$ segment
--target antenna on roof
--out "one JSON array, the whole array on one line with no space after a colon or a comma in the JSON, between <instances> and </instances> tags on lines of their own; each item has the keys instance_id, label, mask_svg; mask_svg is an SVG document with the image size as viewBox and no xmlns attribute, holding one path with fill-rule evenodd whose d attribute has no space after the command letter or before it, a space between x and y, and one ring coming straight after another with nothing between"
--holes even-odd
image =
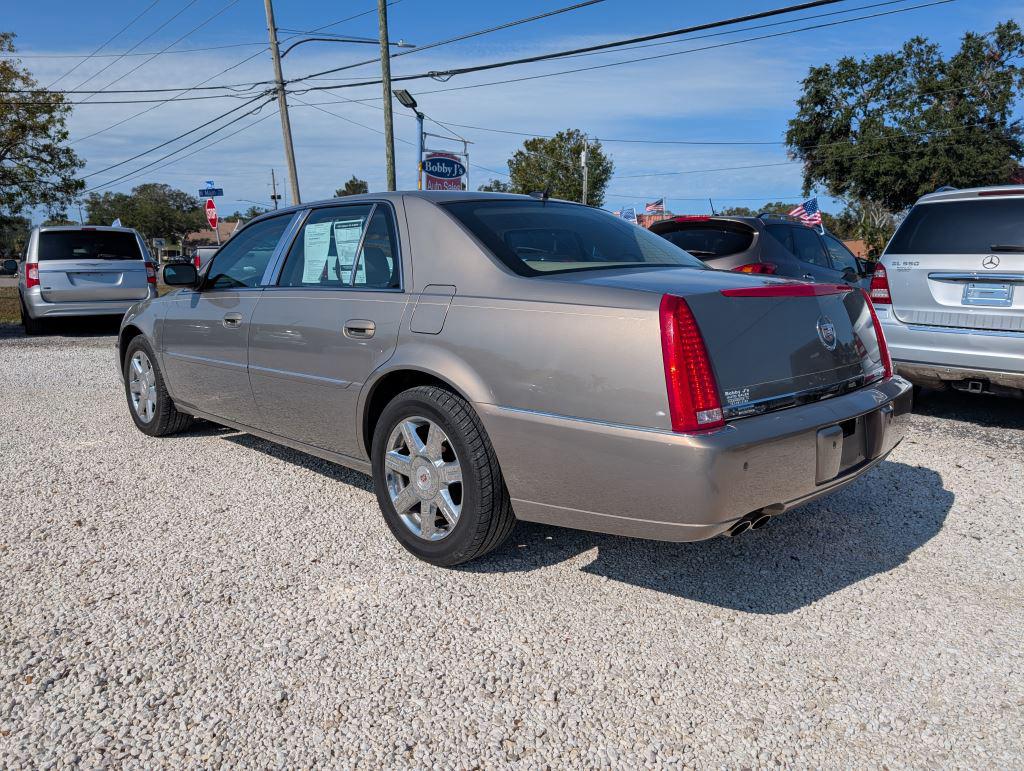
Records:
<instances>
[{"instance_id":1,"label":"antenna on roof","mask_svg":"<svg viewBox=\"0 0 1024 771\"><path fill-rule=\"evenodd\" d=\"M545 202L550 199L551 193L550 186L542 191L533 191L529 193L530 196Z\"/></svg>"}]
</instances>

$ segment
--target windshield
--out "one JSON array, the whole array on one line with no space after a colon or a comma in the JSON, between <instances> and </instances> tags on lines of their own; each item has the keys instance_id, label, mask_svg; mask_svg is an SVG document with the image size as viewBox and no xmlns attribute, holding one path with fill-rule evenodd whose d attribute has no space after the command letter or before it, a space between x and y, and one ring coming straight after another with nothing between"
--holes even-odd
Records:
<instances>
[{"instance_id":1,"label":"windshield","mask_svg":"<svg viewBox=\"0 0 1024 771\"><path fill-rule=\"evenodd\" d=\"M38 261L85 259L120 260L141 260L142 256L134 233L122 231L78 230L59 230L55 231L44 231L39 234Z\"/></svg>"},{"instance_id":2,"label":"windshield","mask_svg":"<svg viewBox=\"0 0 1024 771\"><path fill-rule=\"evenodd\" d=\"M443 206L466 227L500 260L519 275L533 276L552 273L624 267L659 266L706 268L701 261L659 236L601 210L569 203L534 200L494 200L450 203Z\"/></svg>"},{"instance_id":3,"label":"windshield","mask_svg":"<svg viewBox=\"0 0 1024 771\"><path fill-rule=\"evenodd\" d=\"M900 226L886 250L887 254L987 254L994 251L1013 251L1004 247L1024 247L1024 198L978 199L923 204L915 206Z\"/></svg>"}]
</instances>

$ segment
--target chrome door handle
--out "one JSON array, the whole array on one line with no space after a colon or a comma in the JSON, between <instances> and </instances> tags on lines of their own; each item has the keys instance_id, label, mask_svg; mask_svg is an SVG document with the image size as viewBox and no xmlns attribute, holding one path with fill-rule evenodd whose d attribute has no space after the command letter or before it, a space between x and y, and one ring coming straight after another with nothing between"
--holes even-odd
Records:
<instances>
[{"instance_id":1,"label":"chrome door handle","mask_svg":"<svg viewBox=\"0 0 1024 771\"><path fill-rule=\"evenodd\" d=\"M353 339L368 339L373 337L375 332L375 322L368 320L354 319L346 322L343 331L344 335Z\"/></svg>"},{"instance_id":2,"label":"chrome door handle","mask_svg":"<svg viewBox=\"0 0 1024 771\"><path fill-rule=\"evenodd\" d=\"M809 274L803 274L801 278L806 281L813 283L815 282L815 278L813 275Z\"/></svg>"},{"instance_id":3,"label":"chrome door handle","mask_svg":"<svg viewBox=\"0 0 1024 771\"><path fill-rule=\"evenodd\" d=\"M223 326L230 329L239 328L241 325L243 316L239 313L228 313L223 318Z\"/></svg>"}]
</instances>

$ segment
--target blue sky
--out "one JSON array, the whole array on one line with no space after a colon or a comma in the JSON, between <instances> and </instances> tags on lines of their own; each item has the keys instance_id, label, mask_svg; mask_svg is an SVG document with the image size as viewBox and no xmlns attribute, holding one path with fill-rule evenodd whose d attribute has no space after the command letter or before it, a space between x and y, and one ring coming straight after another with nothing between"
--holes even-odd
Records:
<instances>
[{"instance_id":1,"label":"blue sky","mask_svg":"<svg viewBox=\"0 0 1024 771\"><path fill-rule=\"evenodd\" d=\"M406 83L429 117L480 128L455 129L471 141L471 183L474 187L508 168L504 162L526 137L500 131L546 134L574 126L603 141L617 168L605 202L612 209L664 196L676 212L706 212L710 196L718 207L796 198L801 191L800 166L787 163L781 140L808 67L851 55L859 57L893 49L914 35L923 35L951 51L965 31L988 31L997 21L1024 17L1020 3L1001 0L959 0L943 5L816 30L568 75L473 88L465 86L707 46L815 23L791 23L768 29L578 58L455 77L444 83L429 78ZM646 4L607 0L580 10L395 60L393 75L439 70L596 43L768 9L780 4L774 1ZM258 82L272 77L262 1L238 0L212 22L175 44L170 50L235 46L159 56L132 73L148 56L87 59L54 87L71 89L112 62L83 87L97 88L125 75L113 88L192 86L252 56L209 84ZM385 187L380 85L303 94L290 102L303 200L327 197L353 174L368 180L372 191ZM269 203L271 167L280 181L286 178L277 108L270 106L222 132L243 131L177 162L166 161L108 188L126 191L140 182L161 181L194 193L207 178L226 189L221 211ZM81 105L70 120L73 145L86 161L89 185L103 184L201 136L205 131L106 173L95 173L202 123L241 103L230 99L168 102L118 126L112 125L150 106ZM32 3L7 3L0 27L14 31L23 61L44 85L65 74L81 60L46 55L87 55L153 0L47 2L45 20ZM515 3L464 2L460 0L401 0L390 8L390 35L419 45L568 5L570 0L521 0ZM120 53L138 43L135 53L161 50L231 2L220 0L162 0L101 52ZM277 0L277 26L289 30L309 30L376 7L373 1ZM295 50L283 61L286 79L373 57L374 46L311 43ZM398 188L415 187L415 122L396 104ZM929 2L912 0L869 10L854 10L880 0L851 0L837 6L796 14L793 18L849 9L822 21L832 21ZM376 36L376 13L370 13L329 29L329 33ZM622 139L760 142L781 144L717 145L644 144L613 141ZM338 75L370 79L380 74L373 63ZM146 41L139 42L184 8L183 12ZM189 153L223 135L190 146Z\"/></svg>"}]
</instances>

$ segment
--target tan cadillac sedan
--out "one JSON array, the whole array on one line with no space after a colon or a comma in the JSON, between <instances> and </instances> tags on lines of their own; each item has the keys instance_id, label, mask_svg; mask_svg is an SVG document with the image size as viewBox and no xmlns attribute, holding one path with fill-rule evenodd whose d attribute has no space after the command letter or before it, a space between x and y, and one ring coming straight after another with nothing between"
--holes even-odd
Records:
<instances>
[{"instance_id":1,"label":"tan cadillac sedan","mask_svg":"<svg viewBox=\"0 0 1024 771\"><path fill-rule=\"evenodd\" d=\"M244 431L371 474L386 523L405 549L434 564L455 566L501 545L518 519L654 539L689 541L761 527L772 517L851 482L883 459L898 441L910 403L910 385L894 374L872 306L864 293L847 285L809 284L711 269L668 241L600 210L562 201L477 193L413 192L357 196L278 211L253 220L236 234L199 274L191 264L166 265L163 279L178 290L133 306L123 319L117 353L130 415L140 430L154 437L185 430L196 416Z\"/></svg>"}]
</instances>

